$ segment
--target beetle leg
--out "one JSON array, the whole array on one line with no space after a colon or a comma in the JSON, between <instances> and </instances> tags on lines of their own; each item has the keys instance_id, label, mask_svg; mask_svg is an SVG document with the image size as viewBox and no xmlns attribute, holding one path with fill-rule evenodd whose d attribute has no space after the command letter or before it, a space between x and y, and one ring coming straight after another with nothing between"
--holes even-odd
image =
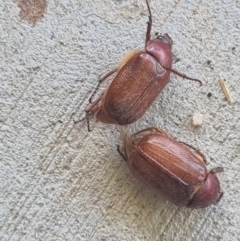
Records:
<instances>
[{"instance_id":1,"label":"beetle leg","mask_svg":"<svg viewBox=\"0 0 240 241\"><path fill-rule=\"evenodd\" d=\"M91 114L86 113L85 117L81 119L77 120L75 120L73 119L74 124L76 124L85 120L86 118L88 128L88 132L89 132L93 131L90 129L90 125L89 116L93 113L89 113Z\"/></svg>"},{"instance_id":2,"label":"beetle leg","mask_svg":"<svg viewBox=\"0 0 240 241\"><path fill-rule=\"evenodd\" d=\"M154 127L150 127L148 128L147 128L137 132L138 133L133 134L132 137L134 143L138 142L138 140L139 140L144 136L151 133L155 133L159 132L158 129L159 128Z\"/></svg>"},{"instance_id":3,"label":"beetle leg","mask_svg":"<svg viewBox=\"0 0 240 241\"><path fill-rule=\"evenodd\" d=\"M127 160L126 149L124 154L123 154L120 149L120 147L118 144L117 149L118 153L122 156L125 161L127 161Z\"/></svg>"},{"instance_id":4,"label":"beetle leg","mask_svg":"<svg viewBox=\"0 0 240 241\"><path fill-rule=\"evenodd\" d=\"M73 118L74 124L75 124L79 123L86 119L88 128L88 131L91 132L92 130L90 129L90 125L89 116L97 112L98 110L98 108L93 109L95 108L93 107L97 107L95 106L101 101L103 94L101 94L101 96L90 105L85 111L86 113L85 117L81 118L83 119L75 120Z\"/></svg>"},{"instance_id":5,"label":"beetle leg","mask_svg":"<svg viewBox=\"0 0 240 241\"><path fill-rule=\"evenodd\" d=\"M200 80L189 77L185 74L178 71L174 69L164 67L164 68L173 73L185 79L192 80L200 83L201 87L202 86L202 82Z\"/></svg>"},{"instance_id":6,"label":"beetle leg","mask_svg":"<svg viewBox=\"0 0 240 241\"><path fill-rule=\"evenodd\" d=\"M89 99L89 103L92 103L92 99L96 93L100 85L103 81L109 77L114 73L115 73L116 69L113 69L113 70L109 72L98 80L98 84L94 91Z\"/></svg>"},{"instance_id":7,"label":"beetle leg","mask_svg":"<svg viewBox=\"0 0 240 241\"><path fill-rule=\"evenodd\" d=\"M166 133L162 130L158 128L154 127L151 127L144 129L134 134L133 136L143 136L150 133L159 133L159 132L163 134L164 134Z\"/></svg>"},{"instance_id":8,"label":"beetle leg","mask_svg":"<svg viewBox=\"0 0 240 241\"><path fill-rule=\"evenodd\" d=\"M161 134L168 137L172 139L174 139L173 137L168 134L168 133L161 129L154 127L150 127L145 129L144 129L132 135L132 143L133 141L134 145L136 145L140 139L144 136L148 134L157 134L155 133Z\"/></svg>"},{"instance_id":9,"label":"beetle leg","mask_svg":"<svg viewBox=\"0 0 240 241\"><path fill-rule=\"evenodd\" d=\"M152 16L148 0L146 0L146 2L149 14L149 21L147 23L147 28L146 37L145 44L145 48L146 50L147 43L150 41L151 35L152 19Z\"/></svg>"},{"instance_id":10,"label":"beetle leg","mask_svg":"<svg viewBox=\"0 0 240 241\"><path fill-rule=\"evenodd\" d=\"M223 170L224 172L223 167L219 167L221 166L217 167L216 167L210 170L210 173L214 174L223 172ZM218 196L218 197L216 201L216 203L218 203L222 197L224 193L222 189L221 188Z\"/></svg>"},{"instance_id":11,"label":"beetle leg","mask_svg":"<svg viewBox=\"0 0 240 241\"><path fill-rule=\"evenodd\" d=\"M88 128L88 132L91 132L92 130L91 131L90 126L89 115L86 115L86 119Z\"/></svg>"},{"instance_id":12,"label":"beetle leg","mask_svg":"<svg viewBox=\"0 0 240 241\"><path fill-rule=\"evenodd\" d=\"M210 170L212 171L209 172L214 173L219 173L223 172L223 167L216 167Z\"/></svg>"},{"instance_id":13,"label":"beetle leg","mask_svg":"<svg viewBox=\"0 0 240 241\"><path fill-rule=\"evenodd\" d=\"M111 71L98 80L98 84L94 91L89 99L89 102L92 104L85 110L86 114L85 117L81 119L77 120L73 120L75 125L76 124L80 122L81 122L86 119L88 128L88 131L91 132L90 125L89 116L97 112L98 110L98 108L93 108L100 102L103 95L103 93L102 92L101 96L92 103L92 99L96 93L101 83L102 82L114 73L115 73L117 69L116 68Z\"/></svg>"},{"instance_id":14,"label":"beetle leg","mask_svg":"<svg viewBox=\"0 0 240 241\"><path fill-rule=\"evenodd\" d=\"M178 141L181 143L193 149L196 153L196 154L200 155L200 158L201 156L205 164L206 162L207 164L207 160L205 155L198 149L192 146L191 145L181 141Z\"/></svg>"},{"instance_id":15,"label":"beetle leg","mask_svg":"<svg viewBox=\"0 0 240 241\"><path fill-rule=\"evenodd\" d=\"M176 139L172 136L167 132L159 128L154 128L156 132L156 133L160 133L172 139Z\"/></svg>"},{"instance_id":16,"label":"beetle leg","mask_svg":"<svg viewBox=\"0 0 240 241\"><path fill-rule=\"evenodd\" d=\"M76 124L80 122L81 122L87 118L87 116L84 117L84 118L77 120L75 120L73 119L74 124Z\"/></svg>"},{"instance_id":17,"label":"beetle leg","mask_svg":"<svg viewBox=\"0 0 240 241\"><path fill-rule=\"evenodd\" d=\"M224 193L221 189L218 197L216 201L216 203L218 203L222 197Z\"/></svg>"},{"instance_id":18,"label":"beetle leg","mask_svg":"<svg viewBox=\"0 0 240 241\"><path fill-rule=\"evenodd\" d=\"M92 104L91 102L91 105L85 110L87 114L89 113L93 113L92 114L96 112L97 112L97 110L93 110L94 107L101 101L103 94L103 92L100 97L96 99Z\"/></svg>"},{"instance_id":19,"label":"beetle leg","mask_svg":"<svg viewBox=\"0 0 240 241\"><path fill-rule=\"evenodd\" d=\"M224 171L223 168L223 167L218 166L220 167L216 167L212 169L211 169L209 173L215 174L220 173ZM218 203L222 197L224 193L222 189L221 188L218 196L218 197L216 201L216 203Z\"/></svg>"}]
</instances>

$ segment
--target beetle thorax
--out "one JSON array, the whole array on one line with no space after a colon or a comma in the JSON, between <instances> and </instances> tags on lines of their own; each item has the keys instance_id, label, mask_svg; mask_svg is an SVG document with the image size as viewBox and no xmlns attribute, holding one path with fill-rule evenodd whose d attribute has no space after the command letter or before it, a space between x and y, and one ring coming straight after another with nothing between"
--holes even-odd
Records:
<instances>
[{"instance_id":1,"label":"beetle thorax","mask_svg":"<svg viewBox=\"0 0 240 241\"><path fill-rule=\"evenodd\" d=\"M171 50L173 42L172 41L170 37L166 34L162 35L164 36L159 36L155 39L149 41L146 48L146 51L150 54L157 59L161 66L167 68L171 68L172 66L172 52Z\"/></svg>"}]
</instances>

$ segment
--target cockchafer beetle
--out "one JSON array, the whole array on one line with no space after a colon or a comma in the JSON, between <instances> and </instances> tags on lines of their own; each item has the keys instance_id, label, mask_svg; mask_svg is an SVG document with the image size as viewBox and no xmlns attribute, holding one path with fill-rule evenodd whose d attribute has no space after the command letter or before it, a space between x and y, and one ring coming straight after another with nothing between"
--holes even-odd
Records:
<instances>
[{"instance_id":1,"label":"cockchafer beetle","mask_svg":"<svg viewBox=\"0 0 240 241\"><path fill-rule=\"evenodd\" d=\"M217 167L208 172L206 168L206 158L200 151L184 143L178 141L162 130L155 128L148 128L137 133L131 136L125 134L124 141L123 152L121 152L118 146L119 152L127 162L128 165L132 173L137 177L150 184L159 190L172 202L179 206L185 206L191 208L200 208L205 207L211 204L216 204L221 198L223 193L220 187L219 181L215 174L224 170L222 167Z\"/></svg>"},{"instance_id":2,"label":"cockchafer beetle","mask_svg":"<svg viewBox=\"0 0 240 241\"><path fill-rule=\"evenodd\" d=\"M96 114L97 119L105 123L124 125L132 123L139 119L147 110L151 105L157 96L163 89L170 80L170 72L171 72L183 78L196 81L202 84L200 80L191 78L184 74L176 70L172 69L172 41L168 34L160 35L151 41L152 16L148 0L146 2L149 14L149 22L148 20L145 42L145 50L135 51L131 51L125 55L116 68L108 73L99 80L99 84L88 101L92 104L86 109L86 115L83 119L73 122L77 123L87 118L88 128L90 132L89 123L89 116ZM116 74L109 86L105 90L101 96L97 100L92 103L92 99L101 82L114 74Z\"/></svg>"}]
</instances>

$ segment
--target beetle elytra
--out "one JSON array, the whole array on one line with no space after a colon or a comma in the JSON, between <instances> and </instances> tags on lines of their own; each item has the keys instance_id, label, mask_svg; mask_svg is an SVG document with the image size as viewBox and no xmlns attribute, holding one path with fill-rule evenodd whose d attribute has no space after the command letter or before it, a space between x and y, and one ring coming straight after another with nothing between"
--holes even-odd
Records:
<instances>
[{"instance_id":1,"label":"beetle elytra","mask_svg":"<svg viewBox=\"0 0 240 241\"><path fill-rule=\"evenodd\" d=\"M159 190L172 202L179 206L185 206L191 208L201 208L212 204L216 204L221 198L223 194L219 181L215 174L224 170L220 167L215 168L208 172L206 168L206 160L204 155L199 151L186 144L179 142L168 134L161 130L156 128L148 128L137 133L131 136L126 135L124 139L123 153L119 151L126 161L132 173L137 177L150 184Z\"/></svg>"}]
</instances>

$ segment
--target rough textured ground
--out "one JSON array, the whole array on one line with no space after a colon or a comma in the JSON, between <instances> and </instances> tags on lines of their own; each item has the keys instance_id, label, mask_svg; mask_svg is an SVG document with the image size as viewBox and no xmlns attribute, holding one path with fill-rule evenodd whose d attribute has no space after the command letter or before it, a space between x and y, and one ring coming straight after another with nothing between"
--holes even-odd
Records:
<instances>
[{"instance_id":1,"label":"rough textured ground","mask_svg":"<svg viewBox=\"0 0 240 241\"><path fill-rule=\"evenodd\" d=\"M117 1L103 0L79 1L75 0L47 1L45 12L36 10L38 16L26 15L25 20L16 1L0 1L0 68L1 72L0 105L0 240L147 240L176 241L219 240L230 241L239 240L240 206L240 100L240 76L240 2L236 0L160 1L152 0L151 4L154 24L152 32L167 32L174 41L173 52L177 60L174 67L194 77L202 79L204 83L202 87L195 83L172 75L170 83L159 96L145 116L132 126L132 131L151 126L158 126L170 132L173 136L202 150L207 156L209 169L216 166L224 166L224 172L218 176L225 193L218 205L198 210L191 210L177 207L133 178L125 163L116 151L116 145L120 143L118 128L91 121L93 131L88 134L85 121L78 125L73 125L72 114L77 118L84 116L84 110L88 105L88 98L95 87L99 76L114 68L124 53L131 49L143 49L146 28L147 12L145 0ZM225 78L234 102L228 105L218 80L220 75ZM204 121L202 127L194 128L191 124L191 117L198 111L204 114Z\"/></svg>"}]
</instances>

